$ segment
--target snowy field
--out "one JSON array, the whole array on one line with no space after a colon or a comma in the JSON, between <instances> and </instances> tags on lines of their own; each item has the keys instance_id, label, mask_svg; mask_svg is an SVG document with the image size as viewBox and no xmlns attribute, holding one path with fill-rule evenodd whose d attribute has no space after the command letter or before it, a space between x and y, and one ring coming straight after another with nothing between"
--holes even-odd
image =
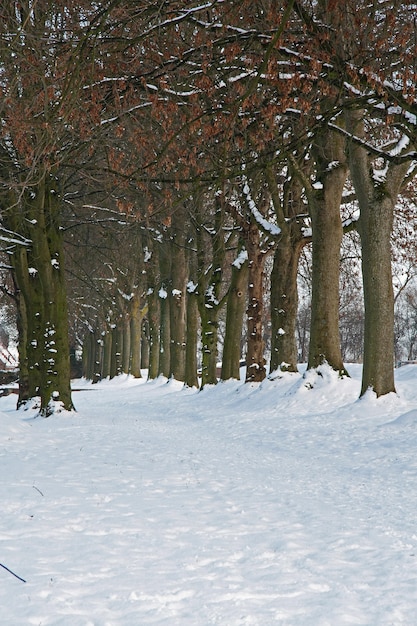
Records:
<instances>
[{"instance_id":1,"label":"snowy field","mask_svg":"<svg viewBox=\"0 0 417 626\"><path fill-rule=\"evenodd\" d=\"M255 387L231 382L197 392L163 380L147 383L126 377L93 385L78 380L74 399L78 412L37 420L28 412L15 412L16 395L0 398L0 470L1 478L0 563L12 572L0 567L0 621L2 626L205 626L209 625L308 626L413 626L417 621L417 365L397 369L397 394L377 401L371 394L358 402L360 368L351 366L352 379L338 380L328 372L317 378L290 375Z\"/></svg>"}]
</instances>

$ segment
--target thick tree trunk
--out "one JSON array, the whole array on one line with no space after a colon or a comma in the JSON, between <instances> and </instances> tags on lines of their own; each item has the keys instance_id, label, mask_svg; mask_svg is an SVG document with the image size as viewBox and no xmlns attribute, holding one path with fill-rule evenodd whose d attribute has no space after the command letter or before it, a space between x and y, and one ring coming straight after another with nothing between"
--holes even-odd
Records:
<instances>
[{"instance_id":1,"label":"thick tree trunk","mask_svg":"<svg viewBox=\"0 0 417 626\"><path fill-rule=\"evenodd\" d=\"M347 175L347 167L345 153L345 143L343 137L325 129L316 138L313 148L317 171L317 181L321 184L322 188L313 192L309 202L312 225L312 292L310 340L308 368L316 368L325 362L342 375L347 375L342 359L339 328L339 301L340 249L343 233L340 211L340 207L343 190Z\"/></svg>"},{"instance_id":2,"label":"thick tree trunk","mask_svg":"<svg viewBox=\"0 0 417 626\"><path fill-rule=\"evenodd\" d=\"M293 174L290 164L288 174L281 193L278 186L277 177L272 166L266 168L265 174L281 234L278 237L270 279L271 344L270 374L277 370L296 372L298 359L296 332L298 307L298 289L297 282L299 259L302 248L310 241L305 235L303 228L305 217L305 207L303 195L303 185L297 176Z\"/></svg>"},{"instance_id":3,"label":"thick tree trunk","mask_svg":"<svg viewBox=\"0 0 417 626\"><path fill-rule=\"evenodd\" d=\"M22 200L22 214L27 225L27 234L31 241L31 245L16 251L12 258L15 276L22 300L20 304L20 315L26 316L26 320L21 319L22 329L27 329L27 342L23 357L27 364L27 380L22 380L25 389L19 398L18 405L34 396L40 397L40 415L47 417L60 409L73 410L70 385L70 364L66 291L64 279L63 243L59 222L59 199L52 186L52 180L45 175L40 177L38 184L31 195L27 194ZM12 228L18 231L13 218L11 218Z\"/></svg>"},{"instance_id":4,"label":"thick tree trunk","mask_svg":"<svg viewBox=\"0 0 417 626\"><path fill-rule=\"evenodd\" d=\"M365 314L363 371L361 394L362 396L370 387L378 396L395 391L394 374L394 297L392 281L391 256L391 238L393 215L393 205L390 196L384 196L361 207L360 229L362 252L362 268Z\"/></svg>"},{"instance_id":5,"label":"thick tree trunk","mask_svg":"<svg viewBox=\"0 0 417 626\"><path fill-rule=\"evenodd\" d=\"M224 381L230 379L234 379L239 380L240 376L241 343L244 318L248 285L248 272L249 270L247 256L241 258L243 250L241 249L237 260L233 263L231 281L227 298L226 326L224 343L223 348L221 378Z\"/></svg>"},{"instance_id":6,"label":"thick tree trunk","mask_svg":"<svg viewBox=\"0 0 417 626\"><path fill-rule=\"evenodd\" d=\"M257 224L251 223L246 232L246 244L248 255L248 293L247 326L246 382L262 382L266 375L264 352L263 325L263 291L264 268L266 255L260 246L260 232Z\"/></svg>"},{"instance_id":7,"label":"thick tree trunk","mask_svg":"<svg viewBox=\"0 0 417 626\"><path fill-rule=\"evenodd\" d=\"M391 261L391 239L394 206L403 180L409 167L407 163L399 165L390 164L387 168L384 181L376 180L373 175L366 150L352 140L349 147L350 170L360 209L360 217L358 227L361 239L362 253L362 269L365 312L363 370L361 396L370 388L379 396L395 391L394 374L394 302ZM346 114L348 129L356 136L361 137L365 134L360 110Z\"/></svg>"},{"instance_id":8,"label":"thick tree trunk","mask_svg":"<svg viewBox=\"0 0 417 626\"><path fill-rule=\"evenodd\" d=\"M225 254L224 215L224 207L218 198L216 208L213 228L214 234L211 240L212 248L211 267L208 272L205 264L206 254L202 237L198 237L197 251L199 276L198 291L198 305L201 323L202 367L201 386L208 384L217 384L218 380L216 371L218 354L218 335L219 313L222 304L220 298L222 274Z\"/></svg>"}]
</instances>

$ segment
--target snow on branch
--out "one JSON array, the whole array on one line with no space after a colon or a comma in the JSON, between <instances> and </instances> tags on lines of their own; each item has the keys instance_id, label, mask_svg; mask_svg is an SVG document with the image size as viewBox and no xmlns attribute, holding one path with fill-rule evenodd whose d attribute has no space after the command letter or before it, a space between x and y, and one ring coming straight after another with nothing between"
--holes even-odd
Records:
<instances>
[{"instance_id":1,"label":"snow on branch","mask_svg":"<svg viewBox=\"0 0 417 626\"><path fill-rule=\"evenodd\" d=\"M251 214L255 220L262 230L268 233L273 236L277 236L281 233L281 229L277 225L270 222L264 217L257 207L256 204L251 195L250 188L246 177L243 177L244 186L243 187L243 194L245 195L247 204L249 208Z\"/></svg>"}]
</instances>

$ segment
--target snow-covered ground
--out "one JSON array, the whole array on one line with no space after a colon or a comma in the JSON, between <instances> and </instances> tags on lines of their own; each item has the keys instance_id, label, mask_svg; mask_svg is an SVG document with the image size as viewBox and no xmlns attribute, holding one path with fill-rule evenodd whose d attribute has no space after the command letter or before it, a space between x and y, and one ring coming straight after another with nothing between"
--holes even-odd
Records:
<instances>
[{"instance_id":1,"label":"snow-covered ground","mask_svg":"<svg viewBox=\"0 0 417 626\"><path fill-rule=\"evenodd\" d=\"M358 402L360 367L351 365L352 379L338 380L326 370L322 377L291 375L255 387L231 382L195 392L163 379L148 383L125 377L93 386L78 380L74 399L78 412L42 419L14 410L16 395L0 398L0 563L12 572L0 567L0 621L2 626L175 626L238 625L281 626L412 625L417 624L417 365L397 369L397 394L377 400L371 394Z\"/></svg>"}]
</instances>

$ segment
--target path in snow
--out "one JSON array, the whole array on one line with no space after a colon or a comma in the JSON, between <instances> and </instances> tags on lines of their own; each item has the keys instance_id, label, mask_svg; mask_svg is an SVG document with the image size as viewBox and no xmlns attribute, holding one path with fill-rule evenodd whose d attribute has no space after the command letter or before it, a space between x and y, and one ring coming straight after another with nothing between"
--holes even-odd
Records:
<instances>
[{"instance_id":1,"label":"path in snow","mask_svg":"<svg viewBox=\"0 0 417 626\"><path fill-rule=\"evenodd\" d=\"M291 375L255 388L231 382L199 393L159 380L151 384L122 379L73 394L79 413L41 420L13 410L14 397L0 398L0 459L2 516L0 526L0 561L28 581L23 583L0 569L2 621L6 626L139 626L153 624L175 626L236 625L339 626L355 624L383 626L415 623L417 608L417 385L417 367L399 370L401 399L394 396L378 401L369 396L358 403L359 379L337 381L330 375L312 381L315 388L307 390L301 377Z\"/></svg>"}]
</instances>

